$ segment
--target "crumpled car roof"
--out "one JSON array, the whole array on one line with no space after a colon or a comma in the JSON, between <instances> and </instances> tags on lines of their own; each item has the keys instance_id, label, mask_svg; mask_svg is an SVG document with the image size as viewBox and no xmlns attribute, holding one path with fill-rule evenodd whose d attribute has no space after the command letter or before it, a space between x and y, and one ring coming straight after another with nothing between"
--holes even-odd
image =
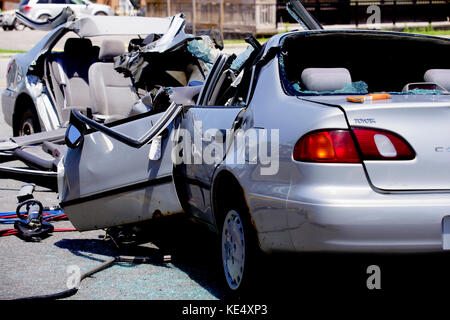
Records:
<instances>
[{"instance_id":1,"label":"crumpled car roof","mask_svg":"<svg viewBox=\"0 0 450 320\"><path fill-rule=\"evenodd\" d=\"M63 28L72 30L82 37L91 37L105 35L126 35L149 34L153 33L158 34L164 34L168 32L174 20L180 19L179 15L172 17L161 18L133 16L103 16L81 15L76 15L70 7L66 7L56 16L45 21L35 21L25 16L16 10L16 15L21 22L35 29L45 31L49 31Z\"/></svg>"},{"instance_id":2,"label":"crumpled car roof","mask_svg":"<svg viewBox=\"0 0 450 320\"><path fill-rule=\"evenodd\" d=\"M161 34L165 34L169 29L172 17L162 18L138 17L136 16L87 16L71 22L71 26L76 32L76 33L82 37L90 37L104 35L119 35L142 34L148 34L152 33Z\"/></svg>"}]
</instances>

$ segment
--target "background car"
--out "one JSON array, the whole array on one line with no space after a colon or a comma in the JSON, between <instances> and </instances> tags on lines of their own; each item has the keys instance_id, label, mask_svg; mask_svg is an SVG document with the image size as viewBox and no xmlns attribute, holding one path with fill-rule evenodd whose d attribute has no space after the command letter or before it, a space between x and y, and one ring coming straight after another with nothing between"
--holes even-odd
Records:
<instances>
[{"instance_id":1,"label":"background car","mask_svg":"<svg viewBox=\"0 0 450 320\"><path fill-rule=\"evenodd\" d=\"M26 27L17 19L16 20L15 11L16 10L7 10L9 11L0 12L0 25L5 31L10 30L22 30Z\"/></svg>"},{"instance_id":2,"label":"background car","mask_svg":"<svg viewBox=\"0 0 450 320\"><path fill-rule=\"evenodd\" d=\"M114 12L111 6L92 3L88 0L22 0L18 7L19 12L20 12L32 20L42 20L44 21L48 18L54 17L60 13L62 9L68 6L78 15L80 14L99 15L114 15Z\"/></svg>"}]
</instances>

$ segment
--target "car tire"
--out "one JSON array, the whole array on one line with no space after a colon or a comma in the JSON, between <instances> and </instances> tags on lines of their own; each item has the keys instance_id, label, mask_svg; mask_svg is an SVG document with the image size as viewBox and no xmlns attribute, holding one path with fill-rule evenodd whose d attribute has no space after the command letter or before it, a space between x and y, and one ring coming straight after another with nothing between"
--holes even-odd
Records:
<instances>
[{"instance_id":1,"label":"car tire","mask_svg":"<svg viewBox=\"0 0 450 320\"><path fill-rule=\"evenodd\" d=\"M26 109L18 123L18 135L21 136L29 135L35 133L40 132L41 130L38 117L34 109L29 108L27 109Z\"/></svg>"},{"instance_id":2,"label":"car tire","mask_svg":"<svg viewBox=\"0 0 450 320\"><path fill-rule=\"evenodd\" d=\"M234 201L221 211L224 213L220 225L220 232L219 236L221 265L224 285L228 297L233 298L239 298L246 294L255 282L257 269L255 267L258 263L261 257L261 251L259 247L255 230L251 224L250 217L247 206L241 201Z\"/></svg>"},{"instance_id":3,"label":"car tire","mask_svg":"<svg viewBox=\"0 0 450 320\"><path fill-rule=\"evenodd\" d=\"M18 31L21 31L25 29L25 25L21 23L16 19L14 22L14 29Z\"/></svg>"}]
</instances>

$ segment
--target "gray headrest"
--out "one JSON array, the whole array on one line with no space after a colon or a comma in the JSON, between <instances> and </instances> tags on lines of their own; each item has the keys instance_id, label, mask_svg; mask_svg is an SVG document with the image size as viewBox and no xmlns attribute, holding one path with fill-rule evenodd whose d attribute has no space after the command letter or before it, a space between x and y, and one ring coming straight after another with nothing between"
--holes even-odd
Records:
<instances>
[{"instance_id":1,"label":"gray headrest","mask_svg":"<svg viewBox=\"0 0 450 320\"><path fill-rule=\"evenodd\" d=\"M450 69L429 69L424 75L424 80L428 82L432 82L439 85L444 88L448 91L450 91Z\"/></svg>"},{"instance_id":2,"label":"gray headrest","mask_svg":"<svg viewBox=\"0 0 450 320\"><path fill-rule=\"evenodd\" d=\"M307 68L303 70L301 76L301 80L306 89L312 91L332 91L336 90L343 89L346 84L350 84L352 81L351 76L348 70L344 68Z\"/></svg>"},{"instance_id":3,"label":"gray headrest","mask_svg":"<svg viewBox=\"0 0 450 320\"><path fill-rule=\"evenodd\" d=\"M117 56L121 55L121 54L125 53L125 47L123 42L119 40L111 39L106 39L108 40L103 40L99 53L99 60L110 60Z\"/></svg>"}]
</instances>

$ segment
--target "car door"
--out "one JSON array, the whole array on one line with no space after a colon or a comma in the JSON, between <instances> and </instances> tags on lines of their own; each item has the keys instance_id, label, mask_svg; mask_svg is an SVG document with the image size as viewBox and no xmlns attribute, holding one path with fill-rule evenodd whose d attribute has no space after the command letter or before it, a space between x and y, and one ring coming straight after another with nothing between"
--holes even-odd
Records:
<instances>
[{"instance_id":1,"label":"car door","mask_svg":"<svg viewBox=\"0 0 450 320\"><path fill-rule=\"evenodd\" d=\"M161 113L128 119L109 127L89 122L90 127L97 126L105 132L95 131L84 135L83 144L77 147L69 147L64 159L64 168L60 168L59 179L61 206L71 221L78 230L90 230L143 221L159 216L169 215L183 212L177 196L172 177L172 142L170 138L173 125L173 120L178 111L176 110L168 118L166 113ZM127 144L116 138L116 135L129 138L146 137L156 126L158 131L156 139L146 142L139 146Z\"/></svg>"},{"instance_id":2,"label":"car door","mask_svg":"<svg viewBox=\"0 0 450 320\"><path fill-rule=\"evenodd\" d=\"M206 80L197 105L189 107L184 113L173 140L177 142L174 148L177 158L175 162L178 162L177 171L182 178L182 188L186 203L194 217L209 223L213 223L212 219L209 193L211 189L211 181L215 169L222 161L231 142L230 138L239 124L239 119L245 109L243 104L227 105L217 105L211 99L220 91L222 77L229 66L229 56L221 55L216 60Z\"/></svg>"}]
</instances>

